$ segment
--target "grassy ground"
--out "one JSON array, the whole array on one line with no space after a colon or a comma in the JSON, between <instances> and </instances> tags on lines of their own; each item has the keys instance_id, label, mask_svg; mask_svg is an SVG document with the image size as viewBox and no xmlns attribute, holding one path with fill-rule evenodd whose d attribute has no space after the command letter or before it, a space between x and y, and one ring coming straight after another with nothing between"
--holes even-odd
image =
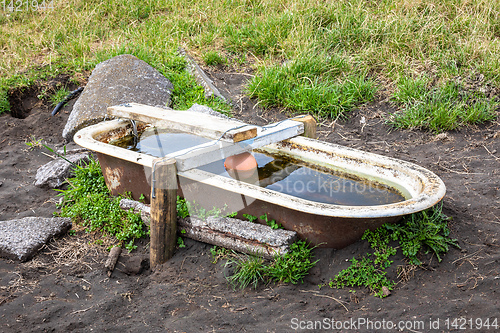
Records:
<instances>
[{"instance_id":1,"label":"grassy ground","mask_svg":"<svg viewBox=\"0 0 500 333\"><path fill-rule=\"evenodd\" d=\"M300 112L336 117L363 103L372 100L379 90L393 96L401 111L389 120L397 127L421 127L437 131L452 129L470 123L485 121L496 117L496 101L479 90L466 89L457 77L466 78L481 74L484 82L497 87L500 81L500 1L458 0L385 1L347 0L332 1L278 0L241 0L219 1L199 0L137 1L111 1L53 0L53 9L33 9L24 5L19 12L9 12L9 0L0 9L0 111L8 110L7 91L17 86L27 86L36 79L62 72L71 73L92 69L96 63L117 54L131 53L148 62L165 74L179 72L179 61L170 59L180 45L209 65L225 63L235 66L252 67L257 75L249 85L248 93L260 99L263 105L285 107ZM413 96L401 96L413 84L419 87Z\"/></svg>"}]
</instances>

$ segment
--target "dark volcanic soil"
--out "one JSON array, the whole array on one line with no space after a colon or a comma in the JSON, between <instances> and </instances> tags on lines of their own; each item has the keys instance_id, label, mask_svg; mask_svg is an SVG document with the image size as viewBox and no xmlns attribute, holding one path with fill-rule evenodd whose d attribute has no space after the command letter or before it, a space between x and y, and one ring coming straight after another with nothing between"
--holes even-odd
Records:
<instances>
[{"instance_id":1,"label":"dark volcanic soil","mask_svg":"<svg viewBox=\"0 0 500 333\"><path fill-rule=\"evenodd\" d=\"M450 225L452 238L458 238L461 249L452 248L441 263L429 255L423 257L425 264L420 268L405 266L401 254L397 256L389 277L400 281L390 296L384 299L376 298L363 288L337 290L318 286L326 283L337 273L349 265L348 259L365 254L369 245L361 241L341 250L315 249L315 256L319 261L302 285L281 284L233 291L224 278L225 272L221 261L213 265L209 245L185 239L186 247L178 250L173 258L153 272L146 267L142 273L134 275L148 252L148 241L144 240L136 251L122 256L112 277L108 278L102 269L106 256L105 246L94 245L95 236L80 231L52 241L30 262L22 263L0 259L0 332L275 332L306 331L322 331L317 323L306 321L321 321L323 330L337 332L384 331L388 321L405 326L401 331L411 332L452 331L462 328L485 332L484 328L477 330L479 321L496 321L500 330L500 126L498 122L436 136L427 132L390 129L384 122L384 117L395 110L387 100L380 100L353 112L347 121L323 121L319 129L319 139L413 162L438 174L448 186L443 211L454 218ZM58 116L51 117L49 104L36 98L39 91L34 89L24 93L16 92L13 97L16 118L8 114L0 116L0 220L28 216L52 216L56 192L33 187L36 169L50 160L41 148L30 149L25 143L40 140L56 148L62 145L61 133L73 103L68 104ZM288 117L277 110L263 111L241 94L243 84L251 77L247 74L231 74L212 70L211 75L219 89L234 102L237 117L251 123L262 124ZM371 320L373 326L359 325L345 329L327 329L331 319L358 323Z\"/></svg>"}]
</instances>

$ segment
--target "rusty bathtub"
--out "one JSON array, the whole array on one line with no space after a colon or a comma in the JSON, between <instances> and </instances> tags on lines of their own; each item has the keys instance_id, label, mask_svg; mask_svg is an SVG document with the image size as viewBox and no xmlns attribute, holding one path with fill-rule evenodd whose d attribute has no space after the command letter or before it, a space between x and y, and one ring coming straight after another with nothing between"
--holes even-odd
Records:
<instances>
[{"instance_id":1,"label":"rusty bathtub","mask_svg":"<svg viewBox=\"0 0 500 333\"><path fill-rule=\"evenodd\" d=\"M432 172L413 163L303 137L294 138L266 146L260 150L269 153L276 153L294 158L323 169L341 170L354 176L386 184L397 190L404 196L405 200L397 203L371 206L355 206L327 204L303 199L197 169L193 169L178 173L178 194L205 207L227 207L229 212L237 211L239 216L245 213L257 216L268 214L268 219L274 219L286 229L296 231L301 238L321 247L342 248L360 239L365 230L378 228L385 223L397 222L402 216L424 210L435 205L444 197L446 190L443 181ZM142 193L148 202L151 190L149 180L151 167L155 157L107 144L112 140L130 133L133 129L129 120L114 120L104 122L82 129L75 134L74 141L81 146L96 152L107 184L113 194L128 192L137 200Z\"/></svg>"}]
</instances>

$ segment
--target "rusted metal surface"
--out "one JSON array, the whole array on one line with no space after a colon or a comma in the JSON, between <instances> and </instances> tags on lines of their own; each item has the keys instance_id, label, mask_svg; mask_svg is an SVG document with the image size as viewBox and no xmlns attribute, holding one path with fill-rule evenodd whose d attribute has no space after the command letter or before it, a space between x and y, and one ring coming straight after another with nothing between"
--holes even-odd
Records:
<instances>
[{"instance_id":1,"label":"rusted metal surface","mask_svg":"<svg viewBox=\"0 0 500 333\"><path fill-rule=\"evenodd\" d=\"M190 200L194 200L202 207L227 207L225 212L229 213L233 211L231 204L235 203L240 208L240 202L249 202L248 206L238 210L238 218L244 219L243 214L249 214L258 217L267 214L269 220L274 219L286 229L296 231L300 238L320 247L340 249L353 243L360 239L366 229L374 230L386 223L391 223L399 221L402 216L375 218L368 218L362 219L335 217L322 215L320 210L317 214L306 213L293 209L293 205L287 207L260 200L255 200L249 197L242 197L242 195L219 188L215 188L199 182L192 182L188 183L181 179L182 195Z\"/></svg>"},{"instance_id":2,"label":"rusted metal surface","mask_svg":"<svg viewBox=\"0 0 500 333\"><path fill-rule=\"evenodd\" d=\"M97 153L103 175L107 186L113 195L123 194L129 192L134 200L139 200L142 194L145 198L146 202L150 203L150 197L151 189L145 175L144 167L142 165L123 160L101 153Z\"/></svg>"},{"instance_id":3,"label":"rusted metal surface","mask_svg":"<svg viewBox=\"0 0 500 333\"><path fill-rule=\"evenodd\" d=\"M243 214L248 214L256 216L267 214L269 219L274 219L286 229L296 231L299 237L321 247L340 249L355 242L360 239L366 229L374 230L384 224L398 221L402 216L378 218L358 219L326 216L319 214L310 214L295 210L291 207L286 207L255 199L198 182L194 182L183 177L179 177L179 189L178 194L186 198L190 201L194 201L202 207L227 207L225 212L230 213L235 206L241 207L241 202L249 202L248 206L238 209L238 217L244 219ZM146 178L143 166L98 153L98 156L108 188L116 195L130 192L135 200L139 200L142 193L147 203L149 202L151 188Z\"/></svg>"}]
</instances>

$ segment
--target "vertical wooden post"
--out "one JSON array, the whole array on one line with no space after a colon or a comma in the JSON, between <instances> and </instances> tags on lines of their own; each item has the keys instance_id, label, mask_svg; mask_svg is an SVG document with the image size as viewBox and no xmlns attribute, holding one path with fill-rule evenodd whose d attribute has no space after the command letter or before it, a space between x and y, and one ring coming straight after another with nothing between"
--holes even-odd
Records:
<instances>
[{"instance_id":1,"label":"vertical wooden post","mask_svg":"<svg viewBox=\"0 0 500 333\"><path fill-rule=\"evenodd\" d=\"M176 244L177 215L176 208L177 186L177 180L176 163L175 159L164 160L160 158L153 161L153 169L151 188L151 205L150 244L150 264L152 268L165 262L173 256Z\"/></svg>"},{"instance_id":2,"label":"vertical wooden post","mask_svg":"<svg viewBox=\"0 0 500 333\"><path fill-rule=\"evenodd\" d=\"M308 116L302 117L292 118L291 120L302 122L304 125L304 132L302 135L309 138L316 139L316 123L315 118L310 115L306 115Z\"/></svg>"}]
</instances>

